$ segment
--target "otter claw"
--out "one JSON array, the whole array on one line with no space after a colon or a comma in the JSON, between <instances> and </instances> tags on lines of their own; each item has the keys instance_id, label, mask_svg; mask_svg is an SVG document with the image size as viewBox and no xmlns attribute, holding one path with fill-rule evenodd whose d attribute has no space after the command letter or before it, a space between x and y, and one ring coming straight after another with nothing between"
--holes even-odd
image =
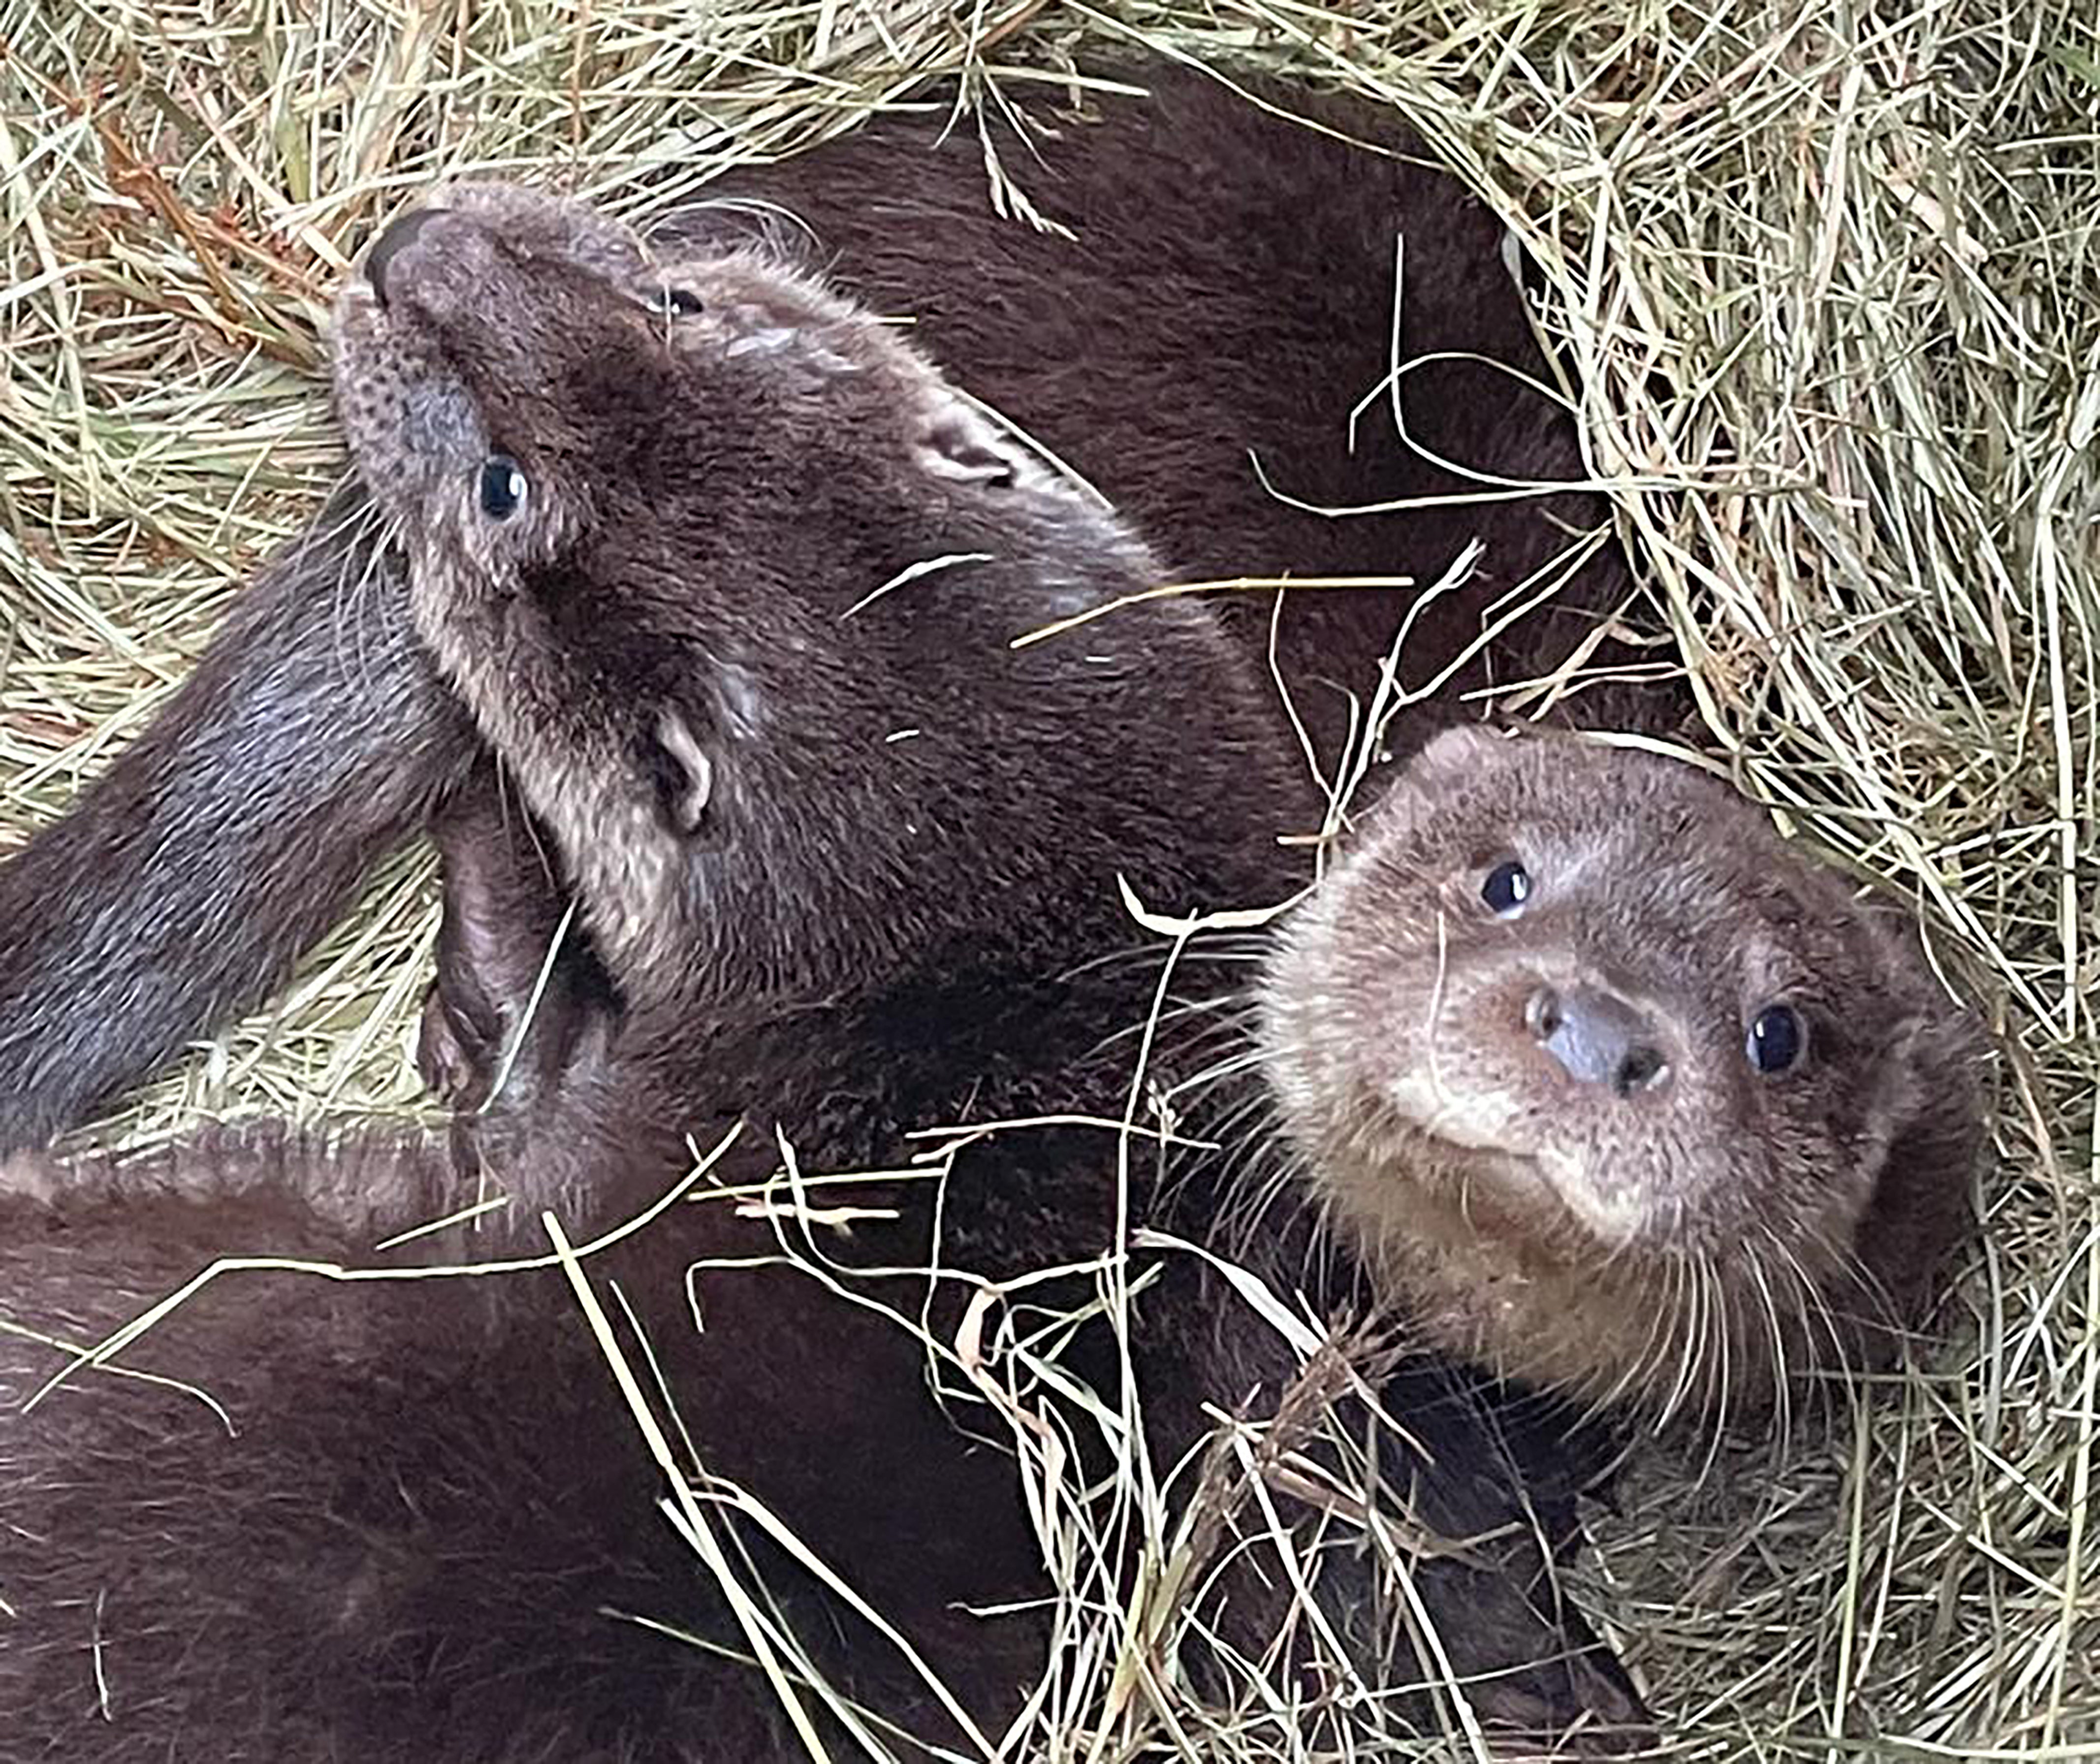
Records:
<instances>
[{"instance_id":1,"label":"otter claw","mask_svg":"<svg viewBox=\"0 0 2100 1764\"><path fill-rule=\"evenodd\" d=\"M426 1087L434 1096L455 1111L478 1108L492 1090L501 1051L502 1033L500 1023L479 1021L471 1003L459 999L442 976L429 988L421 1014L416 1049L416 1066Z\"/></svg>"}]
</instances>

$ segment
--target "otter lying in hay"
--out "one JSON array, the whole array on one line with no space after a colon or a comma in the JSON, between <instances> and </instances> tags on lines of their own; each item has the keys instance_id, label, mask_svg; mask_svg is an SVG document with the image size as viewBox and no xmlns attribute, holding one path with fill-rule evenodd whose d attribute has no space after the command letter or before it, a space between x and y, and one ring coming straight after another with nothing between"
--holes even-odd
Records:
<instances>
[{"instance_id":1,"label":"otter lying in hay","mask_svg":"<svg viewBox=\"0 0 2100 1764\"><path fill-rule=\"evenodd\" d=\"M1073 1472L1092 1483L1137 1449L1115 1404L1127 1353L1154 1465L1185 1497L1212 1409L1265 1418L1297 1370L1288 1347L1195 1255L1140 1256L1128 1337L1088 1314L1123 1215L1202 1235L1219 1203L1202 1165L1118 1164L1130 1062L1102 1030L1145 1019L1159 976L1130 946L1116 875L1170 910L1272 895L1287 884L1273 835L1303 811L1246 659L1196 602L1150 600L1079 640L1012 647L1012 637L1151 582L1158 567L1130 531L1010 442L880 324L759 253L717 250L660 260L586 211L502 189L468 189L391 228L343 295L338 326L342 412L360 473L404 539L414 625L551 845L620 1008L615 1034L574 1035L536 1084L460 1122L461 1145L512 1197L491 1247L515 1255L551 1208L580 1239L646 1212L730 1120L748 1125L713 1170L744 1204L710 1188L589 1256L658 1421L659 1458L635 1432L558 1269L348 1285L248 1269L210 1280L126 1352L120 1376L70 1358L233 1241L343 1262L456 1204L452 1163L415 1140L325 1148L256 1131L126 1160L13 1161L0 1224L8 1528L0 1563L15 1627L0 1669L13 1755L755 1759L854 1746L986 1750L1035 1695L1061 1643L1039 1535L1000 1438L1002 1415L1063 1414L1016 1352L1109 1404L1065 1415ZM1234 1660L1355 1678L1355 1696L1251 1719L1380 1723L1387 1695L1423 1676L1377 1621L1360 1553L1333 1564L1352 1654L1309 1654L1290 1573L1220 1506L1184 1600L1149 1615L1151 1670L1231 1680ZM1523 1529L1418 1569L1412 1585L1478 1711L1507 1734L1639 1716L1609 1657L1584 1658ZM1426 1438L1414 1509L1426 1526L1465 1537L1512 1517L1494 1439L1453 1389L1410 1396L1407 1374L1388 1387ZM973 1125L929 1178L902 1168L903 1129ZM792 1136L798 1184L763 1197L775 1122ZM1260 1266L1288 1287L1307 1252L1290 1224ZM460 1245L420 1237L384 1260L441 1265ZM1093 1597L1123 1597L1136 1562L1111 1554ZM1166 1081L1198 1051L1167 1032L1152 1069ZM708 1581L707 1564L765 1588L739 1602ZM669 1462L699 1492L655 1511Z\"/></svg>"},{"instance_id":2,"label":"otter lying in hay","mask_svg":"<svg viewBox=\"0 0 2100 1764\"><path fill-rule=\"evenodd\" d=\"M1154 98L1102 99L1103 117L1022 148L1040 203L1078 235L1052 238L991 214L977 143L933 118L893 117L777 166L739 169L723 205L668 221L668 236L759 232L822 262L845 294L900 315L963 386L1059 451L1138 525L1180 581L1260 575L1438 581L1478 536L1486 548L1472 574L1418 615L1398 683L1427 697L1392 720L1387 742L1404 752L1489 673L1522 679L1560 657L1630 591L1624 556L1609 542L1570 546L1570 535L1609 535L1602 500L1576 493L1330 518L1321 509L1480 493L1476 477L1580 483L1587 472L1574 427L1533 382L1546 377L1493 217L1448 175L1264 112L1200 73L1148 68ZM243 593L184 688L82 800L0 873L0 1149L37 1145L280 981L295 955L338 919L373 862L417 833L472 768L471 734L410 633L400 582L369 545L352 489ZM1345 690L1364 690L1414 595L1400 588L1290 595L1277 635L1279 668L1330 776L1351 721ZM1388 112L1279 91L1344 135L1401 151L1414 144ZM1558 598L1445 681L1498 602L1538 576ZM1414 447L1399 441L1387 398L1352 425L1348 413L1391 369L1398 267L1401 404ZM1266 672L1270 596L1217 597ZM1685 700L1660 684L1627 709L1666 725ZM1286 492L1309 509L1268 494L1249 456Z\"/></svg>"}]
</instances>

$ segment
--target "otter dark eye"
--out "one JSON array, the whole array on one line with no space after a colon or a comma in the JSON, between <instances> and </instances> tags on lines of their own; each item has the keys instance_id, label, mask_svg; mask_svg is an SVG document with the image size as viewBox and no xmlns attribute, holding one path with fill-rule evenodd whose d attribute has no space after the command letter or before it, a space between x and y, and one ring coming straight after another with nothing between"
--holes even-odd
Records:
<instances>
[{"instance_id":1,"label":"otter dark eye","mask_svg":"<svg viewBox=\"0 0 2100 1764\"><path fill-rule=\"evenodd\" d=\"M704 302L697 293L682 288L671 288L663 290L658 303L668 315L676 318L696 316L704 311Z\"/></svg>"},{"instance_id":2,"label":"otter dark eye","mask_svg":"<svg viewBox=\"0 0 2100 1764\"><path fill-rule=\"evenodd\" d=\"M1807 1029L1798 1013L1789 1006L1777 1004L1766 1008L1752 1021L1746 1039L1746 1052L1751 1064L1761 1073L1770 1077L1782 1074L1797 1066L1806 1050Z\"/></svg>"},{"instance_id":3,"label":"otter dark eye","mask_svg":"<svg viewBox=\"0 0 2100 1764\"><path fill-rule=\"evenodd\" d=\"M1481 899L1498 915L1511 916L1523 906L1532 892L1531 879L1522 864L1512 860L1500 864L1489 872L1480 889Z\"/></svg>"},{"instance_id":4,"label":"otter dark eye","mask_svg":"<svg viewBox=\"0 0 2100 1764\"><path fill-rule=\"evenodd\" d=\"M524 504L527 492L527 480L514 460L501 454L491 456L481 466L479 481L479 503L483 513L494 521L507 520Z\"/></svg>"}]
</instances>

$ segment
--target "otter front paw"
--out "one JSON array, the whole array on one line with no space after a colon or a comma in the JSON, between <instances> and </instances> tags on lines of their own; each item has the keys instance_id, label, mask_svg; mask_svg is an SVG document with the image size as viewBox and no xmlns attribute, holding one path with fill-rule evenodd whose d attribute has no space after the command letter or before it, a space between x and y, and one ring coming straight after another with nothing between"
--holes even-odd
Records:
<instances>
[{"instance_id":1,"label":"otter front paw","mask_svg":"<svg viewBox=\"0 0 2100 1764\"><path fill-rule=\"evenodd\" d=\"M441 963L439 972L430 988L421 1012L415 1056L417 1070L427 1090L446 1106L460 1112L479 1108L493 1091L504 1052L504 1020L479 987Z\"/></svg>"},{"instance_id":2,"label":"otter front paw","mask_svg":"<svg viewBox=\"0 0 2100 1764\"><path fill-rule=\"evenodd\" d=\"M1469 1687L1468 1700L1481 1725L1489 1756L1501 1764L1548 1764L1548 1761L1617 1759L1651 1751L1659 1741L1659 1731L1615 1658L1596 1648L1507 1681L1490 1675Z\"/></svg>"},{"instance_id":3,"label":"otter front paw","mask_svg":"<svg viewBox=\"0 0 2100 1764\"><path fill-rule=\"evenodd\" d=\"M508 809L492 763L487 762L444 804L430 828L440 858L442 916L436 942L434 980L423 1007L416 1055L417 1069L429 1091L457 1112L483 1109L494 1094L514 1038L529 1031L526 1019L562 923L564 902L529 824Z\"/></svg>"}]
</instances>

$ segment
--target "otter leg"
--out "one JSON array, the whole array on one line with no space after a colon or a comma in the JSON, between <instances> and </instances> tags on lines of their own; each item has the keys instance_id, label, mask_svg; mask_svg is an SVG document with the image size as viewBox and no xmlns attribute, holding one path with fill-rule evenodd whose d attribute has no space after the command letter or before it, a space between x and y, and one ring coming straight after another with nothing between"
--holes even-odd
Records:
<instances>
[{"instance_id":1,"label":"otter leg","mask_svg":"<svg viewBox=\"0 0 2100 1764\"><path fill-rule=\"evenodd\" d=\"M587 1071L602 1069L621 1017L619 995L573 915L551 849L492 760L482 760L467 785L444 804L431 829L442 859L443 911L434 980L426 999L418 1042L417 1064L426 1084L455 1110L454 1157L462 1169L475 1169L496 1135L509 1137L534 1122L546 1123L560 1096Z\"/></svg>"},{"instance_id":2,"label":"otter leg","mask_svg":"<svg viewBox=\"0 0 2100 1764\"><path fill-rule=\"evenodd\" d=\"M1209 1559L1220 1565L1202 1616L1251 1658L1282 1628L1277 1602L1293 1596L1274 1551L1294 1552L1312 1583L1326 1634L1341 1646L1341 1663L1314 1625L1295 1624L1291 1659L1309 1686L1331 1685L1338 1664L1375 1689L1420 1686L1396 1711L1417 1728L1455 1731L1461 1696L1498 1758L1618 1757L1653 1741L1653 1723L1622 1665L1558 1587L1555 1564L1579 1542L1575 1496L1587 1444L1523 1395L1502 1391L1436 1358L1400 1357L1361 1343L1302 1368L1272 1327L1212 1274L1180 1259L1168 1263L1133 1333L1155 1462L1176 1461L1215 1426L1204 1409L1228 1391L1247 1418L1270 1418L1254 1451L1269 1495L1267 1510L1244 1493L1213 1542ZM1367 1444L1377 1455L1371 1488L1382 1522L1375 1532L1343 1510L1324 1514L1303 1464L1333 1465L1331 1487L1351 1496L1366 1479L1339 1461L1357 1459ZM1379 1417L1350 1392L1345 1363L1377 1394ZM1265 1511L1282 1518L1283 1536L1269 1529Z\"/></svg>"},{"instance_id":3,"label":"otter leg","mask_svg":"<svg viewBox=\"0 0 2100 1764\"><path fill-rule=\"evenodd\" d=\"M1655 1723L1621 1660L1591 1629L1560 1585L1558 1569L1581 1546L1574 1474L1568 1460L1586 1458L1600 1444L1582 1437L1578 1420L1538 1409L1538 1398L1484 1387L1463 1370L1432 1359L1406 1363L1379 1387L1380 1404L1409 1431L1405 1440L1383 1429L1377 1436L1381 1484L1392 1492L1409 1531L1431 1541L1415 1559L1379 1562L1361 1555L1341 1583L1362 1627L1362 1650L1393 1674L1396 1653L1436 1680L1443 1667L1481 1724L1493 1754L1520 1758L1618 1757L1654 1745Z\"/></svg>"},{"instance_id":4,"label":"otter leg","mask_svg":"<svg viewBox=\"0 0 2100 1764\"><path fill-rule=\"evenodd\" d=\"M553 862L526 809L507 796L496 765L484 758L465 787L439 811L430 830L441 860L442 910L434 980L426 998L417 1048L418 1069L430 1090L456 1109L477 1109L490 1099L514 1038L528 1033L558 1043L563 1030L559 1012L569 989L570 969L587 955L569 939L563 921L567 900Z\"/></svg>"},{"instance_id":5,"label":"otter leg","mask_svg":"<svg viewBox=\"0 0 2100 1764\"><path fill-rule=\"evenodd\" d=\"M73 808L0 865L0 1153L45 1144L199 1034L262 999L300 955L344 912L371 865L422 827L435 803L461 778L479 743L411 633L404 581L373 547L362 492L346 491L239 594L197 668L169 704Z\"/></svg>"}]
</instances>

